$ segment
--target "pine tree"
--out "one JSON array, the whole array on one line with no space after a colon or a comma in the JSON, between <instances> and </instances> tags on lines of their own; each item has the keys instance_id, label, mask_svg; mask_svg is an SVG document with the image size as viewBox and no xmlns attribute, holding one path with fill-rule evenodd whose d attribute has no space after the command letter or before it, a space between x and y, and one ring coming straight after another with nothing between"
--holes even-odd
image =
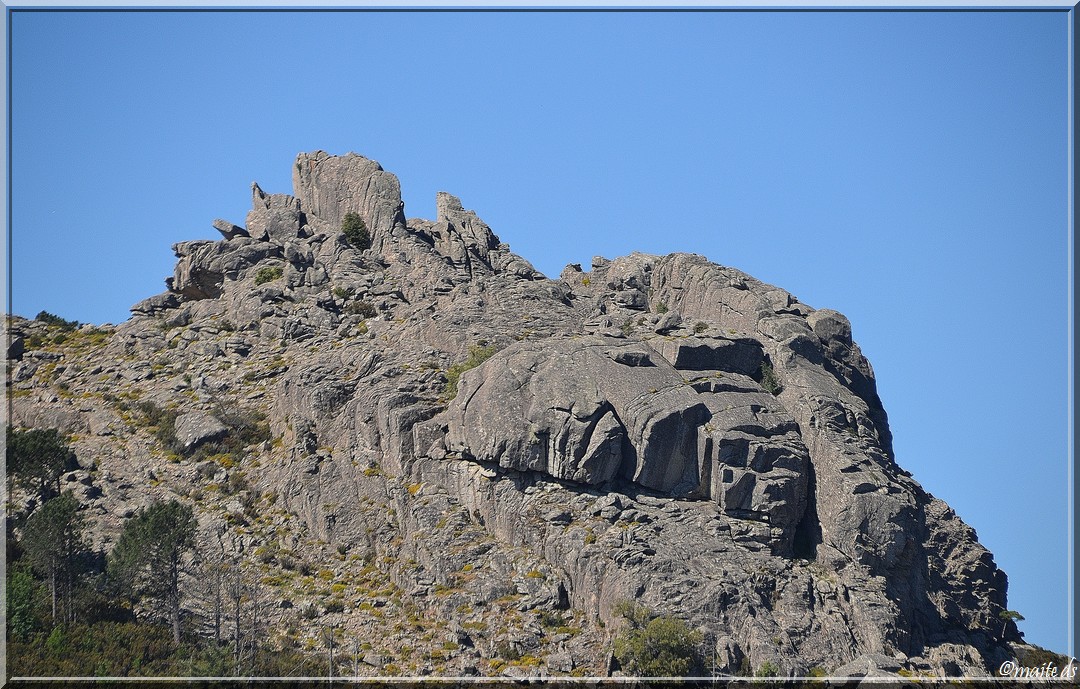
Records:
<instances>
[{"instance_id":1,"label":"pine tree","mask_svg":"<svg viewBox=\"0 0 1080 689\"><path fill-rule=\"evenodd\" d=\"M156 502L128 520L112 554L109 565L110 574L129 590L133 599L151 601L158 613L168 618L172 623L174 642L180 644L182 600L181 578L186 565L185 554L194 549L197 525L192 508L174 500L167 503Z\"/></svg>"},{"instance_id":2,"label":"pine tree","mask_svg":"<svg viewBox=\"0 0 1080 689\"><path fill-rule=\"evenodd\" d=\"M60 492L60 475L74 464L74 456L66 441L56 429L42 429L16 430L9 426L7 436L7 461L8 469L23 488L36 494L40 502L44 503L50 498Z\"/></svg>"},{"instance_id":3,"label":"pine tree","mask_svg":"<svg viewBox=\"0 0 1080 689\"><path fill-rule=\"evenodd\" d=\"M71 622L74 616L73 595L76 582L80 574L79 567L80 556L87 550L83 538L84 520L79 511L79 502L68 492L47 502L29 518L23 533L23 546L34 569L47 578L50 587L53 622L57 620L58 604L63 603L62 621Z\"/></svg>"},{"instance_id":4,"label":"pine tree","mask_svg":"<svg viewBox=\"0 0 1080 689\"><path fill-rule=\"evenodd\" d=\"M369 231L364 222L356 212L349 212L344 215L342 226L342 230L348 243L352 246L360 250L365 250L371 247L371 239Z\"/></svg>"}]
</instances>

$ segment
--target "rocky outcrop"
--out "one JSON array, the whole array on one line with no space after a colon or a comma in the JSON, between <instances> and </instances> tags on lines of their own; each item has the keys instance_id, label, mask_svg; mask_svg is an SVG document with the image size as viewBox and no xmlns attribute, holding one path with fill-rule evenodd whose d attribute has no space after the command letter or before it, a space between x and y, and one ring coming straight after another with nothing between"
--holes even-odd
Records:
<instances>
[{"instance_id":1,"label":"rocky outcrop","mask_svg":"<svg viewBox=\"0 0 1080 689\"><path fill-rule=\"evenodd\" d=\"M264 242L271 241L275 244L284 245L291 239L298 238L305 224L299 201L292 196L283 194L266 194L256 183L252 183L252 197L253 209L246 216L246 232L253 239Z\"/></svg>"},{"instance_id":2,"label":"rocky outcrop","mask_svg":"<svg viewBox=\"0 0 1080 689\"><path fill-rule=\"evenodd\" d=\"M72 478L97 525L97 543L114 538L121 519L153 496L181 497L198 506L204 537L274 581L292 580L282 562L304 557L331 579L380 578L383 594L348 598L340 590L282 589L282 626L297 625L313 638L326 614L356 637L379 639L368 673L408 672L385 658L444 649L444 664L414 667L419 674L608 672L618 601L631 598L700 629L721 672L771 665L797 676L815 667L866 675L983 673L1018 639L1016 627L997 617L1006 607L1006 580L972 530L899 467L872 371L842 314L805 305L788 292L696 255L633 255L567 267L557 281L544 278L455 197L440 191L435 220L406 219L397 178L359 155L333 156L321 151L296 157L292 194L268 194L255 184L245 227L214 221L223 240L176 243L177 266L165 292L134 305L128 323L55 342L41 337L45 325L16 321L12 333L13 422L75 431L82 472ZM241 460L175 458L132 409L134 399L176 412L175 439L189 451L238 431L213 416L226 407L265 414L271 439L247 446ZM453 620L450 640L387 627L386 619ZM358 213L372 235L371 249L350 247L339 228L346 212ZM493 662L507 648L535 663ZM342 604L341 614L317 611L330 598ZM468 371L469 352L494 353ZM572 633L544 627L556 615ZM450 373L460 374L456 395L446 386ZM289 556L266 556L271 544Z\"/></svg>"},{"instance_id":3,"label":"rocky outcrop","mask_svg":"<svg viewBox=\"0 0 1080 689\"><path fill-rule=\"evenodd\" d=\"M760 369L760 349L726 339L709 342L695 337L685 348L662 338L633 343L619 338L588 336L513 345L464 377L459 392L446 413L432 420L446 432L427 452L440 460L449 454L521 471L537 471L567 481L589 485L609 484L618 478L671 497L712 499L729 515L766 522L774 531L777 552L787 552L806 504L807 453L799 438L794 420L752 379L735 371L746 370L755 350ZM650 342L681 366L674 367ZM696 378L685 378L690 369Z\"/></svg>"},{"instance_id":4,"label":"rocky outcrop","mask_svg":"<svg viewBox=\"0 0 1080 689\"><path fill-rule=\"evenodd\" d=\"M405 220L399 182L393 174L385 172L379 164L357 155L333 156L321 151L310 154L300 154L294 163L293 182L296 197L306 213L311 215L318 230L339 230L345 213L352 212L358 213L371 233L374 251L380 252L395 228L404 229Z\"/></svg>"}]
</instances>

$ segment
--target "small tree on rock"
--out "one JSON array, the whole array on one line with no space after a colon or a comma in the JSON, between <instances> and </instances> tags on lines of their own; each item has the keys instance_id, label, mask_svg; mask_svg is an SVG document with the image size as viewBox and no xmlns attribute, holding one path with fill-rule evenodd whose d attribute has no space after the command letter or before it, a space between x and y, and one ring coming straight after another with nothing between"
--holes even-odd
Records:
<instances>
[{"instance_id":1,"label":"small tree on rock","mask_svg":"<svg viewBox=\"0 0 1080 689\"><path fill-rule=\"evenodd\" d=\"M191 508L173 500L167 503L155 503L128 520L113 552L109 566L110 573L120 584L128 589L134 599L147 599L156 605L157 610L172 622L174 643L180 644L181 620L181 576L186 565L185 554L194 549L197 523Z\"/></svg>"},{"instance_id":2,"label":"small tree on rock","mask_svg":"<svg viewBox=\"0 0 1080 689\"><path fill-rule=\"evenodd\" d=\"M371 237L369 231L364 222L356 212L347 212L343 218L342 227L342 231L346 239L351 246L360 250L365 250L371 247Z\"/></svg>"},{"instance_id":3,"label":"small tree on rock","mask_svg":"<svg viewBox=\"0 0 1080 689\"><path fill-rule=\"evenodd\" d=\"M1002 636L1004 636L1007 630L1009 622L1023 621L1026 618L1019 612L1012 610L1004 610L998 613L999 618L1003 620Z\"/></svg>"}]
</instances>

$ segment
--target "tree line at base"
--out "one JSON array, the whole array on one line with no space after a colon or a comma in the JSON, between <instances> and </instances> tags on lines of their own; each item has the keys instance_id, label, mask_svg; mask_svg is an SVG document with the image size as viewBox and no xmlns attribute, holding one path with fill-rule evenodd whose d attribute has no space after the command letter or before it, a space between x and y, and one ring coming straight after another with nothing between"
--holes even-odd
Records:
<instances>
[{"instance_id":1,"label":"tree line at base","mask_svg":"<svg viewBox=\"0 0 1080 689\"><path fill-rule=\"evenodd\" d=\"M6 583L8 676L20 677L233 676L319 676L327 671L324 663L293 648L271 648L259 623L260 583L249 581L237 562L199 552L196 547L197 524L192 508L175 501L155 502L127 519L115 547L108 554L91 550L86 540L86 521L79 502L70 492L61 492L60 476L73 467L74 457L65 438L55 430L8 428L6 453L10 477L27 498L24 507L9 510L6 524L8 569Z\"/></svg>"}]
</instances>

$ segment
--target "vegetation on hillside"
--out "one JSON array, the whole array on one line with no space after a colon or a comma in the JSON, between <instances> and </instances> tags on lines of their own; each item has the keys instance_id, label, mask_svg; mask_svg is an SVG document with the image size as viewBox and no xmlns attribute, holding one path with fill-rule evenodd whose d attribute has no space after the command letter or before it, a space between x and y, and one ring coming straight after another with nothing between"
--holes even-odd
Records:
<instances>
[{"instance_id":1,"label":"vegetation on hillside","mask_svg":"<svg viewBox=\"0 0 1080 689\"><path fill-rule=\"evenodd\" d=\"M175 501L154 503L126 520L116 546L108 553L93 552L87 544L85 516L71 492L60 493L55 480L74 457L66 439L56 431L8 429L7 460L18 483L34 498L7 519L6 629L9 676L317 676L325 672L325 664L293 648L272 648L257 606L259 585L237 569L231 570L235 599L229 599L230 585L217 588L217 634L209 635L201 620L214 615L213 577L208 576L210 558L195 551L196 522L192 508ZM222 603L230 601L230 615ZM220 633L229 624L232 633Z\"/></svg>"},{"instance_id":2,"label":"vegetation on hillside","mask_svg":"<svg viewBox=\"0 0 1080 689\"><path fill-rule=\"evenodd\" d=\"M349 244L355 248L361 250L365 250L371 247L371 239L369 231L364 222L356 212L349 212L344 215L342 226L342 231Z\"/></svg>"},{"instance_id":3,"label":"vegetation on hillside","mask_svg":"<svg viewBox=\"0 0 1080 689\"><path fill-rule=\"evenodd\" d=\"M35 429L27 430L15 429L9 426L7 432L7 465L9 473L13 475L18 485L33 495L42 503L60 493L60 475L74 467L74 456L63 436L56 429Z\"/></svg>"},{"instance_id":4,"label":"vegetation on hillside","mask_svg":"<svg viewBox=\"0 0 1080 689\"><path fill-rule=\"evenodd\" d=\"M493 345L481 345L470 348L468 358L463 362L456 363L449 368L446 374L447 383L444 392L447 399L451 399L456 396L461 375L465 372L479 366L496 353L499 349Z\"/></svg>"},{"instance_id":5,"label":"vegetation on hillside","mask_svg":"<svg viewBox=\"0 0 1080 689\"><path fill-rule=\"evenodd\" d=\"M642 677L682 677L691 676L700 671L702 665L699 648L702 641L701 634L691 629L684 621L677 618L656 615L643 606L625 600L617 606L616 612L626 619L628 626L614 639L614 654L624 671L632 675Z\"/></svg>"},{"instance_id":6,"label":"vegetation on hillside","mask_svg":"<svg viewBox=\"0 0 1080 689\"><path fill-rule=\"evenodd\" d=\"M49 312L43 310L36 315L35 320L45 323L46 325L55 326L65 331L72 331L78 328L81 324L77 321L69 321Z\"/></svg>"}]
</instances>

